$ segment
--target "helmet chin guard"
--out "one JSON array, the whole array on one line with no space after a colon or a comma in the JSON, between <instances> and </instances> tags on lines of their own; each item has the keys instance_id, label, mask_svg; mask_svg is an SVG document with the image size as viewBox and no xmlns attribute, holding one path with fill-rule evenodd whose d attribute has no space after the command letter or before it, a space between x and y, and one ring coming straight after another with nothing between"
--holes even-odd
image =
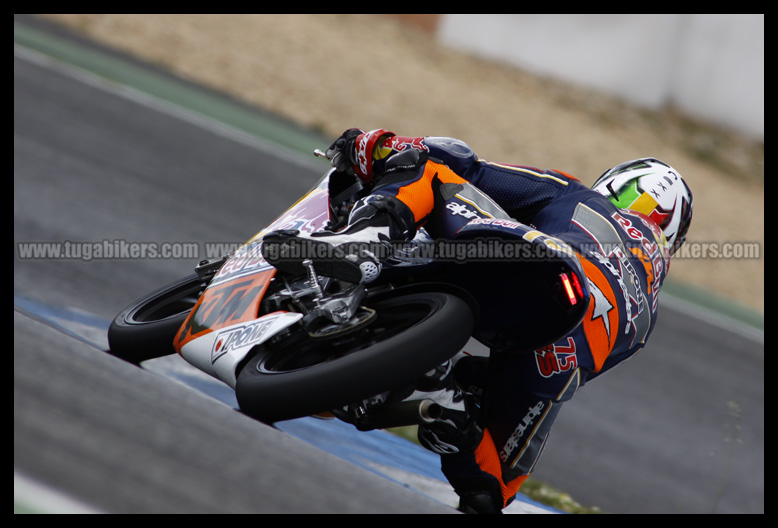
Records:
<instances>
[{"instance_id":1,"label":"helmet chin guard","mask_svg":"<svg viewBox=\"0 0 778 528\"><path fill-rule=\"evenodd\" d=\"M374 159L381 159L389 153L381 153L382 147L386 139L395 136L395 134L385 129L376 129L371 131L362 133L357 137L355 145L356 151L356 161L355 172L363 182L368 183L373 180L373 171L372 167Z\"/></svg>"}]
</instances>

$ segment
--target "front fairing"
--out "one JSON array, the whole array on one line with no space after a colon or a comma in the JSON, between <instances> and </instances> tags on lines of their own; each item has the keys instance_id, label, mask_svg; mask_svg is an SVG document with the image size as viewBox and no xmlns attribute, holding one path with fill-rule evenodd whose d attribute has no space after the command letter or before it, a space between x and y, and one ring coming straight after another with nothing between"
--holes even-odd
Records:
<instances>
[{"instance_id":1,"label":"front fairing","mask_svg":"<svg viewBox=\"0 0 778 528\"><path fill-rule=\"evenodd\" d=\"M276 271L261 255L262 238L268 232L285 229L295 229L303 233L310 233L322 229L330 219L329 212L328 173L307 193L274 221L255 235L229 257L209 283L175 337L174 348L185 359L196 367L234 387L235 383L235 369L252 347L258 345L302 318L301 314L281 311L268 314L260 314L260 304Z\"/></svg>"}]
</instances>

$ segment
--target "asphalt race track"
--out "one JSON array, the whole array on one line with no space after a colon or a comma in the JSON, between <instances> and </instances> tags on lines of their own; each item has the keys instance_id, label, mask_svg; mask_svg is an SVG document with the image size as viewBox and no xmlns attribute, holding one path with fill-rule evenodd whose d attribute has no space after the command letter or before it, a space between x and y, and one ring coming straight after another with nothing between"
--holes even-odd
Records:
<instances>
[{"instance_id":1,"label":"asphalt race track","mask_svg":"<svg viewBox=\"0 0 778 528\"><path fill-rule=\"evenodd\" d=\"M14 57L14 472L63 492L98 512L452 513L450 506L353 464L290 433L254 422L213 396L175 382L165 374L131 366L100 351L101 335L69 336L45 323L29 306L48 306L82 316L85 328L99 328L133 299L190 272L208 243L242 243L311 187L327 165L186 114L22 49ZM615 513L764 513L764 347L762 334L676 301L666 302L648 349L613 373L584 387L562 412L534 476L566 491L579 501ZM21 243L69 241L82 252L67 258L21 258ZM112 250L145 247L146 258L88 258L79 242L99 242ZM200 253L196 258L157 258L147 252L166 243L193 243Z\"/></svg>"}]
</instances>

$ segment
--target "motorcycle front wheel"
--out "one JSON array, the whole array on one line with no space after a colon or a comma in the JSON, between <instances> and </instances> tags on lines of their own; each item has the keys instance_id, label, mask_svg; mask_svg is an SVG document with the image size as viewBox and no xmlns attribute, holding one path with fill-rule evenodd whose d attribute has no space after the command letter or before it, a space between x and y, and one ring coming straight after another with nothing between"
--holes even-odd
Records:
<instances>
[{"instance_id":1,"label":"motorcycle front wheel","mask_svg":"<svg viewBox=\"0 0 778 528\"><path fill-rule=\"evenodd\" d=\"M339 408L387 391L414 380L456 354L470 338L474 324L474 315L468 303L454 294L438 292L420 292L387 298L365 304L376 313L373 320L358 331L332 339L317 339L299 332L280 341L260 346L239 372L236 388L236 394L241 412L267 423L293 419Z\"/></svg>"},{"instance_id":2,"label":"motorcycle front wheel","mask_svg":"<svg viewBox=\"0 0 778 528\"><path fill-rule=\"evenodd\" d=\"M112 355L136 364L149 359L165 356L175 353L173 342L175 336L204 289L205 283L198 275L193 274L161 288L131 304L116 316L108 330L109 351Z\"/></svg>"}]
</instances>

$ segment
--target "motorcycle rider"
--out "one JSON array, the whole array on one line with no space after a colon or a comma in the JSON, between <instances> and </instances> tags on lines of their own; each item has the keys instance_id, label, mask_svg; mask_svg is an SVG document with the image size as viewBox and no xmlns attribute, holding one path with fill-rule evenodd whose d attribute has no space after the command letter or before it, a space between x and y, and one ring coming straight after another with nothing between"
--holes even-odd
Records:
<instances>
[{"instance_id":1,"label":"motorcycle rider","mask_svg":"<svg viewBox=\"0 0 778 528\"><path fill-rule=\"evenodd\" d=\"M475 513L499 513L514 497L537 463L561 405L572 398L578 388L631 356L644 346L656 322L658 294L668 270L670 256L684 243L692 215L692 192L676 170L655 158L643 158L622 163L605 172L590 189L568 173L525 166L497 164L481 160L466 143L452 138L430 137L401 137L382 128L368 132L349 128L330 147L326 153L336 171L356 176L370 192L355 204L343 229L300 237L288 232L269 233L263 240L263 253L271 264L286 271L302 271L299 259L284 259L285 251L295 244L350 248L339 258L313 260L318 272L352 282L369 282L379 275L384 256L375 254L376 241L409 240L423 227L433 238L450 239L472 219L508 218L526 224L575 251L586 277L589 304L583 320L567 337L536 350L493 350L488 361L470 356L444 365L421 379L411 400L424 390L446 408L445 421L419 427L419 441L427 448L440 454L443 472L460 497L460 510Z\"/></svg>"}]
</instances>

